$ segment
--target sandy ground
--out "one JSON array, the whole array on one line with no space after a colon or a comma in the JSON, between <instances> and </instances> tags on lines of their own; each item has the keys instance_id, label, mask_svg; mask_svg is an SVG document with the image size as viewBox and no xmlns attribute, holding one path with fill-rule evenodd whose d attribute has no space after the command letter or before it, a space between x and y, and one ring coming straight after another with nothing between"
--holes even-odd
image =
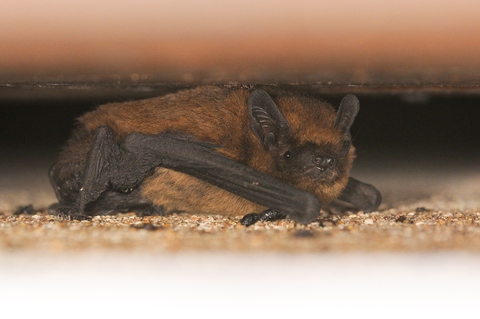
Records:
<instances>
[{"instance_id":1,"label":"sandy ground","mask_svg":"<svg viewBox=\"0 0 480 319\"><path fill-rule=\"evenodd\" d=\"M158 253L163 252L192 251L269 251L299 253L303 252L386 251L423 251L456 250L480 251L480 209L467 209L427 210L421 207L416 210L405 210L391 209L366 215L362 213L343 216L325 216L306 226L289 221L263 222L247 228L239 224L239 218L226 218L222 216L210 216L182 214L176 214L165 217L138 217L133 213L110 216L96 216L90 221L64 221L44 213L38 213L32 216L0 216L0 244L3 249L63 252L101 249Z\"/></svg>"}]
</instances>

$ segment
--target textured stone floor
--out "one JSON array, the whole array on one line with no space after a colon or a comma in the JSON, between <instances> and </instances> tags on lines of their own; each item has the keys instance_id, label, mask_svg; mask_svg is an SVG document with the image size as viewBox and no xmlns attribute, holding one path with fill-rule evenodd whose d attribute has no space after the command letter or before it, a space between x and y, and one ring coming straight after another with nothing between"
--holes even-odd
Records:
<instances>
[{"instance_id":1,"label":"textured stone floor","mask_svg":"<svg viewBox=\"0 0 480 319\"><path fill-rule=\"evenodd\" d=\"M415 210L405 210L391 209L372 213L367 215L362 213L342 216L325 216L306 226L298 225L291 221L261 222L247 228L241 225L238 218L227 218L223 216L211 216L182 214L163 217L138 217L133 213L110 216L96 216L90 221L63 221L44 213L37 213L33 216L23 215L16 216L4 214L0 219L0 249L55 252L88 250L97 249L156 252L168 251L172 252L199 250L242 251L310 252L381 251L422 251L459 250L480 251L480 209L466 209L430 210L420 207Z\"/></svg>"}]
</instances>

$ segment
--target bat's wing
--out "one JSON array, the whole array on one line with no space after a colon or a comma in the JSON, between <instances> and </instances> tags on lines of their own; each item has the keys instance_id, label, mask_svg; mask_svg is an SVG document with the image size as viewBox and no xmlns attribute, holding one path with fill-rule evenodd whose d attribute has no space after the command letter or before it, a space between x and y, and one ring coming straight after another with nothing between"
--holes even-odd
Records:
<instances>
[{"instance_id":1,"label":"bat's wing","mask_svg":"<svg viewBox=\"0 0 480 319\"><path fill-rule=\"evenodd\" d=\"M361 182L351 177L350 177L346 186L343 190L338 199L354 205L356 207L366 212L370 212L374 211L378 208L382 201L382 197L380 192L372 185Z\"/></svg>"},{"instance_id":2,"label":"bat's wing","mask_svg":"<svg viewBox=\"0 0 480 319\"><path fill-rule=\"evenodd\" d=\"M95 200L108 188L119 189L127 189L140 184L143 180L155 167L160 166L179 171L191 175L258 204L286 213L288 217L298 222L306 224L312 221L319 215L321 204L318 198L312 194L295 188L277 179L262 173L229 158L215 151L216 146L195 141L184 135L165 134L159 135L148 135L136 133L129 134L123 143L117 143L110 128L102 127L97 130L83 177L84 181L77 200L74 206L74 213L83 213L86 204Z\"/></svg>"}]
</instances>

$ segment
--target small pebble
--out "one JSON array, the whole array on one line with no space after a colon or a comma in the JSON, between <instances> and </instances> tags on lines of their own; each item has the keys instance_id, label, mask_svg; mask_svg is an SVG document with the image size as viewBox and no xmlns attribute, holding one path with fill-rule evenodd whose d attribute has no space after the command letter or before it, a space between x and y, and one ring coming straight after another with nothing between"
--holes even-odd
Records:
<instances>
[{"instance_id":1,"label":"small pebble","mask_svg":"<svg viewBox=\"0 0 480 319\"><path fill-rule=\"evenodd\" d=\"M370 225L374 224L374 220L372 219L367 219L363 222L365 223L363 224Z\"/></svg>"},{"instance_id":2,"label":"small pebble","mask_svg":"<svg viewBox=\"0 0 480 319\"><path fill-rule=\"evenodd\" d=\"M137 223L130 225L130 227L138 229L144 229L150 231L155 231L159 229L164 228L162 227L156 226L150 223Z\"/></svg>"},{"instance_id":3,"label":"small pebble","mask_svg":"<svg viewBox=\"0 0 480 319\"><path fill-rule=\"evenodd\" d=\"M398 216L395 220L395 222L403 223L406 219L407 221L407 218L405 216L401 215L402 216Z\"/></svg>"},{"instance_id":4,"label":"small pebble","mask_svg":"<svg viewBox=\"0 0 480 319\"><path fill-rule=\"evenodd\" d=\"M313 237L315 236L313 232L309 230L303 229L298 229L294 234L295 237L299 237L304 238Z\"/></svg>"}]
</instances>

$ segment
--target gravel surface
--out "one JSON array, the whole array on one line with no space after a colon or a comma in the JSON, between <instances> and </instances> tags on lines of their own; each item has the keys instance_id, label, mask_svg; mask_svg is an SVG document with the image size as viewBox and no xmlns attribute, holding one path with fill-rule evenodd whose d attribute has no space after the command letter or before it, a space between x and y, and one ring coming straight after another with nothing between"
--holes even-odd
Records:
<instances>
[{"instance_id":1,"label":"gravel surface","mask_svg":"<svg viewBox=\"0 0 480 319\"><path fill-rule=\"evenodd\" d=\"M480 209L433 211L420 207L415 210L403 210L393 209L367 214L362 213L339 216L326 214L307 226L299 225L292 221L260 222L247 228L239 223L239 218L232 217L182 214L175 214L164 217L159 216L139 217L132 213L109 216L96 216L90 221L72 221L60 220L55 216L40 212L31 216L22 214L17 216L7 213L0 216L0 249L9 250L40 250L57 252L98 249L157 252L166 251L172 252L198 250L304 252L349 251L433 251L455 249L480 251Z\"/></svg>"}]
</instances>

